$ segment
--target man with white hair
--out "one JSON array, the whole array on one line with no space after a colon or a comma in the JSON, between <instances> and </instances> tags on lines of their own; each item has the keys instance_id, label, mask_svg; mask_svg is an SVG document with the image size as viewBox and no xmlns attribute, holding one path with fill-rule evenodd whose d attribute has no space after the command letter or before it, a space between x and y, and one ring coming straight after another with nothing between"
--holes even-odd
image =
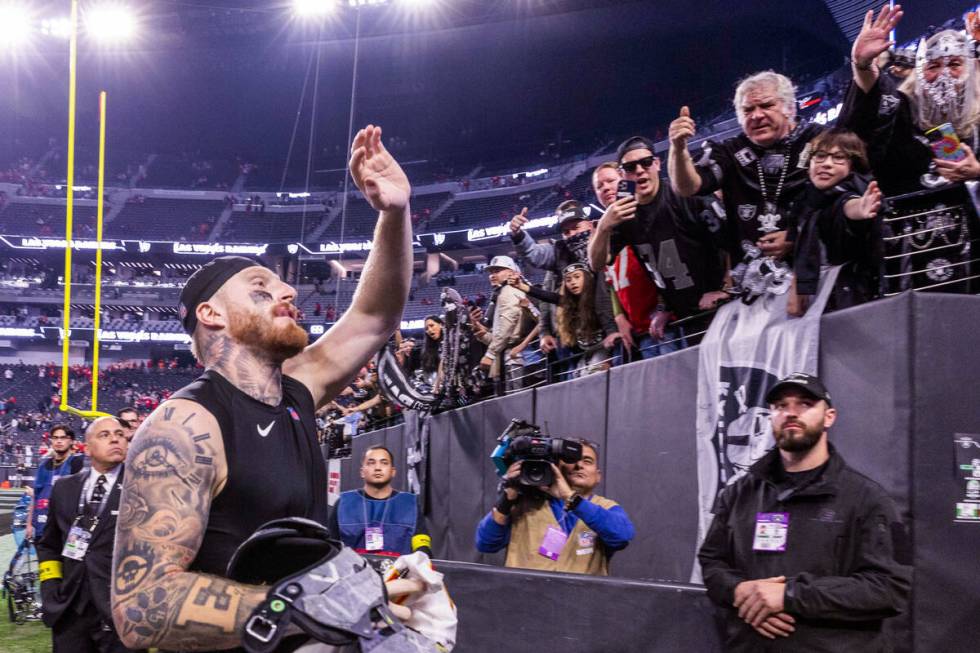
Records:
<instances>
[{"instance_id":1,"label":"man with white hair","mask_svg":"<svg viewBox=\"0 0 980 653\"><path fill-rule=\"evenodd\" d=\"M743 133L718 143L705 141L700 161L694 162L687 143L695 136L696 126L687 106L682 107L679 116L670 124L668 170L672 187L680 196L705 195L721 190L727 216L729 250L733 258L732 263L761 255L781 258L792 252L792 244L786 241L789 208L801 192L807 179L808 143L822 128L815 124L797 124L795 88L787 77L773 71L763 71L743 79L736 88L734 106Z\"/></svg>"},{"instance_id":2,"label":"man with white hair","mask_svg":"<svg viewBox=\"0 0 980 653\"><path fill-rule=\"evenodd\" d=\"M980 123L980 76L970 34L956 30L943 30L920 42L917 49L914 72L899 85L889 75L882 75L874 60L891 45L889 35L903 15L900 5L883 7L876 18L870 10L866 15L864 25L852 47L853 81L847 93L838 123L857 133L868 145L869 161L882 190L888 197L955 182L980 178L980 164L975 155L978 145L978 127ZM935 156L925 132L943 123L950 123L960 140L965 155L960 161L943 160Z\"/></svg>"}]
</instances>

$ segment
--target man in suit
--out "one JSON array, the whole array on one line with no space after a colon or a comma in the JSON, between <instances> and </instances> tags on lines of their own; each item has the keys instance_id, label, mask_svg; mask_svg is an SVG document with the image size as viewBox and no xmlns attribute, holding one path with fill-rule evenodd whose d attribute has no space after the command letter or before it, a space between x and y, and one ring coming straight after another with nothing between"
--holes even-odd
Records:
<instances>
[{"instance_id":1,"label":"man in suit","mask_svg":"<svg viewBox=\"0 0 980 653\"><path fill-rule=\"evenodd\" d=\"M125 428L116 417L103 417L94 421L85 432L86 448L91 460L91 469L68 476L55 485L50 498L47 527L37 546L41 583L43 622L53 630L53 653L119 653L127 651L116 634L110 611L110 571L124 462L128 446Z\"/></svg>"}]
</instances>

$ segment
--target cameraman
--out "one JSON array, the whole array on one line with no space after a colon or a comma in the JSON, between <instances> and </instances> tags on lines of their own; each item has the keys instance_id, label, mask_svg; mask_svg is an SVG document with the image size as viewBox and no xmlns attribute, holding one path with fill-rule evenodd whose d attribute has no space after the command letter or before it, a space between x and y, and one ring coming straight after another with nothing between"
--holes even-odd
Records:
<instances>
[{"instance_id":1,"label":"cameraman","mask_svg":"<svg viewBox=\"0 0 980 653\"><path fill-rule=\"evenodd\" d=\"M555 480L552 485L540 488L519 485L522 461L513 462L505 474L497 501L492 510L481 520L476 533L476 548L483 553L493 553L507 547L505 566L510 567L608 576L609 560L614 552L624 549L634 536L634 526L625 512L617 503L592 492L601 480L596 445L583 441L582 458L576 463L552 464Z\"/></svg>"}]
</instances>

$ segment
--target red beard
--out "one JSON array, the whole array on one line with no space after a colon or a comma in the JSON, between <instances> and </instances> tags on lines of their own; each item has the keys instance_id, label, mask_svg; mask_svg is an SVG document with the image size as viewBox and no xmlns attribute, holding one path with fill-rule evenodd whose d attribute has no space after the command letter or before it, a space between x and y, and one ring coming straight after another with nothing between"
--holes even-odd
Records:
<instances>
[{"instance_id":1,"label":"red beard","mask_svg":"<svg viewBox=\"0 0 980 653\"><path fill-rule=\"evenodd\" d=\"M302 352L308 343L308 334L298 325L292 321L285 325L275 325L271 318L255 313L249 313L232 309L229 314L229 332L235 341L262 352L278 361L284 361Z\"/></svg>"}]
</instances>

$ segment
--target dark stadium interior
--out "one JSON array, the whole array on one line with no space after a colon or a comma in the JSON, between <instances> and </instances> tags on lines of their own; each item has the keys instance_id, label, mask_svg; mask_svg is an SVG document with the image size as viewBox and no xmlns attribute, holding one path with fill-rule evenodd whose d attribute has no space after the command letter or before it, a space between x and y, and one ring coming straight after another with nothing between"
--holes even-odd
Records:
<instances>
[{"instance_id":1,"label":"dark stadium interior","mask_svg":"<svg viewBox=\"0 0 980 653\"><path fill-rule=\"evenodd\" d=\"M700 579L700 465L694 432L704 426L702 339L721 302L689 315L664 306L664 280L646 264L659 298L631 347L623 343L621 283L613 264L591 275L613 299L607 315L619 329L596 328L604 357L593 366L583 339L563 341L557 309L529 291L520 314L534 323L492 363L478 344L476 309L491 331L501 292L487 280L495 257L512 257L527 283L569 292L560 258L564 240L558 206L573 199L595 223L607 207L593 189L593 174L607 162L625 180L619 143L641 133L661 162L659 188L668 188L668 130L685 104L698 126L689 146L697 161L708 138L717 143L744 133L732 103L738 81L768 68L792 79L799 123L832 127L854 86L851 50L866 11L887 3L865 0L431 0L344 1L326 18L299 17L290 0L130 0L140 26L135 40L107 46L81 37L79 49L70 302L66 298L68 40L40 33L23 48L5 48L0 24L0 571L24 516L13 508L38 463L51 453L50 427L63 421L82 433L90 420L63 411L62 365L67 360L68 405L91 409L96 303L100 303L98 410L111 413L133 405L145 416L202 373L179 316L179 294L190 276L215 256L240 255L259 260L295 288L296 323L314 340L331 329L353 303L380 219L347 170L350 138L362 125L382 125L382 139L411 181L412 277L399 332L317 416L317 433L337 492L361 488L360 461L372 446L391 448L398 492L416 488L460 617L458 651L545 651L561 638L573 652L723 650L721 620ZM906 552L917 577L907 611L885 626L900 652L964 651L977 640L974 552L980 527L980 479L970 489L971 523L950 517L964 502L959 473L949 474L949 439L980 433L970 389L980 382L971 326L980 318L979 236L966 230L964 263L941 259L939 283L919 293L922 270L879 268L893 274L862 307L829 302L809 359L835 394L842 418L831 435L850 465L883 485L911 536ZM540 424L549 434L595 440L601 448L602 491L625 506L637 528L635 541L612 561L610 579L504 568L504 556L474 547L474 530L502 492L489 453L514 417ZM962 29L966 1L908 1L895 39L901 47L944 28ZM98 95L108 91L105 189L98 197ZM544 265L522 250L509 224L525 207L531 241L554 257ZM21 0L35 20L67 13L62 0ZM461 350L427 336L435 315L443 333L471 339ZM882 206L895 221L920 210L916 197L892 204ZM97 208L104 203L101 287L96 276ZM667 313L665 344L638 344L654 332L655 313ZM950 294L942 294L947 267L968 276ZM33 603L27 602L10 619L35 621ZM384 364L400 366L404 387L386 378ZM725 251L725 292L737 262ZM51 631L35 623L41 647L50 645ZM945 586L967 597L953 602ZM760 158L761 193L768 205ZM419 395L434 403L409 405Z\"/></svg>"}]
</instances>

